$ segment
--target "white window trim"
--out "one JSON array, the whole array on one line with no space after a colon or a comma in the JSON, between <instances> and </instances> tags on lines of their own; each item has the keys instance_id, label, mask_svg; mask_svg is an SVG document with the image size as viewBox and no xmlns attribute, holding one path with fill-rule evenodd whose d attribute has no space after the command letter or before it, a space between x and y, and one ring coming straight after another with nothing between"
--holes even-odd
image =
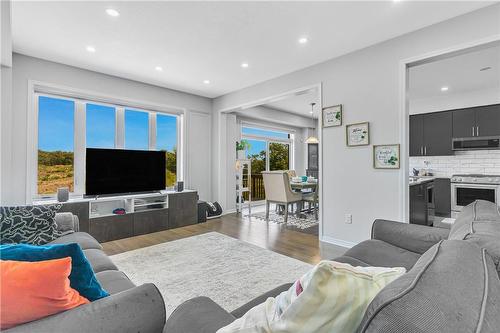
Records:
<instances>
[{"instance_id":1,"label":"white window trim","mask_svg":"<svg viewBox=\"0 0 500 333\"><path fill-rule=\"evenodd\" d=\"M156 137L151 137L151 126L156 125L156 113L177 116L177 180L183 180L185 175L184 164L184 150L185 123L183 119L187 109L166 105L158 104L118 97L77 89L32 80L28 80L27 131L27 153L26 176L26 203L30 204L37 199L56 196L56 194L42 196L38 194L38 101L39 95L75 101L74 119L75 123L74 130L74 192L70 195L82 195L84 191L86 138L86 113L85 107L86 103L90 103L115 107L115 149L124 148L125 141L124 132L125 127L124 114L125 108L149 113L149 149L156 149ZM77 121L84 125L76 126Z\"/></svg>"}]
</instances>

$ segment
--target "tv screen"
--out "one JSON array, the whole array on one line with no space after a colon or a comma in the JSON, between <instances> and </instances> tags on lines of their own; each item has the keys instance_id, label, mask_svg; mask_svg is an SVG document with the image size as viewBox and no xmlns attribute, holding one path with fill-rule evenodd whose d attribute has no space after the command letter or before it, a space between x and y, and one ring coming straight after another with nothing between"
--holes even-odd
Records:
<instances>
[{"instance_id":1,"label":"tv screen","mask_svg":"<svg viewBox=\"0 0 500 333\"><path fill-rule=\"evenodd\" d=\"M154 151L111 149L86 148L86 176L85 191L86 195L118 194L123 193L137 192L158 191L166 188L166 153L162 151Z\"/></svg>"}]
</instances>

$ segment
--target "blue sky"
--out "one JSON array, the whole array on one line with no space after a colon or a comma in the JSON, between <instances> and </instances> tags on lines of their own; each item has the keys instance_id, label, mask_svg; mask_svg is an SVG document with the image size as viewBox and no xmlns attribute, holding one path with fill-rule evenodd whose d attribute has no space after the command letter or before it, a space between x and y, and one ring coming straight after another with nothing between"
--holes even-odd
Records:
<instances>
[{"instance_id":1,"label":"blue sky","mask_svg":"<svg viewBox=\"0 0 500 333\"><path fill-rule=\"evenodd\" d=\"M39 96L39 149L47 151L74 151L74 101ZM107 148L113 148L115 137L115 108L89 103L86 106L86 142L88 147ZM148 113L144 112L125 109L125 149L148 149ZM177 122L175 116L157 114L157 149L162 149L172 151L176 145L177 137Z\"/></svg>"}]
</instances>

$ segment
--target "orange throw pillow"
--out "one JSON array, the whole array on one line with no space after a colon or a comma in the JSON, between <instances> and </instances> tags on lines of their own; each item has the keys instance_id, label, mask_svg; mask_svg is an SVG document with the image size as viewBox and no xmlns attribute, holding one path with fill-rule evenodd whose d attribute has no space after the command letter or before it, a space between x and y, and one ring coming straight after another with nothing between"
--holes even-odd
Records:
<instances>
[{"instance_id":1,"label":"orange throw pillow","mask_svg":"<svg viewBox=\"0 0 500 333\"><path fill-rule=\"evenodd\" d=\"M7 329L17 325L35 320L70 309L90 302L70 286L69 276L71 272L71 257L59 259L35 262L8 261L0 260L1 281L0 300L0 329Z\"/></svg>"}]
</instances>

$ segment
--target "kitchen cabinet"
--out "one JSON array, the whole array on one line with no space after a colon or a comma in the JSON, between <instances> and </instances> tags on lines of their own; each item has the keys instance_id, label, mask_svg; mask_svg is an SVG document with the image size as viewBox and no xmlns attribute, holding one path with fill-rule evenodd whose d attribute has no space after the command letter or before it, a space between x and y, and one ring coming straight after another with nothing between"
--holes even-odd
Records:
<instances>
[{"instance_id":1,"label":"kitchen cabinet","mask_svg":"<svg viewBox=\"0 0 500 333\"><path fill-rule=\"evenodd\" d=\"M423 137L423 133L424 129L423 128L424 124L423 119L423 115L411 115L410 118L410 148L409 150L410 156L423 156L423 148L424 144Z\"/></svg>"},{"instance_id":2,"label":"kitchen cabinet","mask_svg":"<svg viewBox=\"0 0 500 333\"><path fill-rule=\"evenodd\" d=\"M435 216L450 217L451 213L451 187L450 178L435 178L434 181L434 192L435 212Z\"/></svg>"},{"instance_id":3,"label":"kitchen cabinet","mask_svg":"<svg viewBox=\"0 0 500 333\"><path fill-rule=\"evenodd\" d=\"M452 113L447 111L426 114L414 115L410 115L410 156L438 156L453 155L452 146Z\"/></svg>"},{"instance_id":4,"label":"kitchen cabinet","mask_svg":"<svg viewBox=\"0 0 500 333\"><path fill-rule=\"evenodd\" d=\"M476 136L500 136L500 104L495 105L491 105L477 108L476 115Z\"/></svg>"},{"instance_id":5,"label":"kitchen cabinet","mask_svg":"<svg viewBox=\"0 0 500 333\"><path fill-rule=\"evenodd\" d=\"M410 193L410 217L409 222L412 224L427 225L431 225L432 222L429 224L428 206L427 189L427 182L422 184L416 184L410 185L409 191Z\"/></svg>"},{"instance_id":6,"label":"kitchen cabinet","mask_svg":"<svg viewBox=\"0 0 500 333\"><path fill-rule=\"evenodd\" d=\"M500 104L492 105L456 110L452 111L452 129L453 127L452 133L454 138L489 136L500 136Z\"/></svg>"}]
</instances>

